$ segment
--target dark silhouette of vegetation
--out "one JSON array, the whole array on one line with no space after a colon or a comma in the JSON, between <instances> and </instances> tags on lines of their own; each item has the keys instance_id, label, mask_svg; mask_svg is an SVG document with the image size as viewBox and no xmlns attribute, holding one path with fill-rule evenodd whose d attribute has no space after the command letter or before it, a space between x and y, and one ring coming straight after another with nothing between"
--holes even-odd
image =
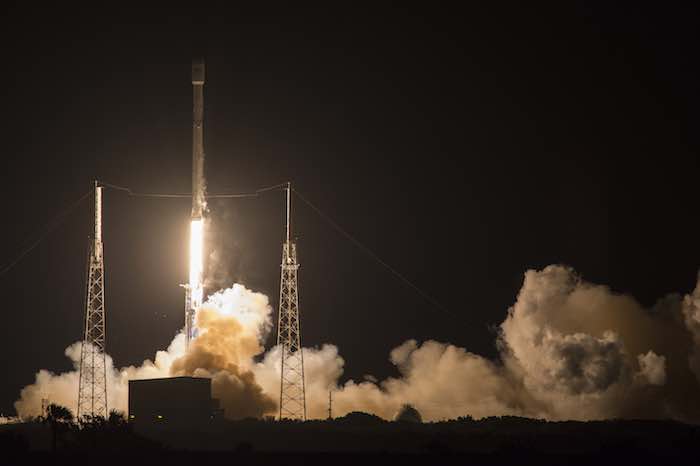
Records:
<instances>
[{"instance_id":1,"label":"dark silhouette of vegetation","mask_svg":"<svg viewBox=\"0 0 700 466\"><path fill-rule=\"evenodd\" d=\"M77 421L68 408L54 404L48 407L44 416L40 416L23 423L0 426L0 452L20 452L32 449L37 450L49 450L54 453L68 454L88 450L129 451L157 451L161 449L159 444L134 433L123 412L112 410L107 417L84 415ZM45 437L51 441L42 443L43 432L50 434Z\"/></svg>"},{"instance_id":2,"label":"dark silhouette of vegetation","mask_svg":"<svg viewBox=\"0 0 700 466\"><path fill-rule=\"evenodd\" d=\"M453 457L463 464L518 464L524 461L539 464L588 464L592 463L647 464L651 461L678 464L697 455L700 443L700 427L671 421L552 422L514 417L498 417L475 420L468 417L442 422L406 422L389 422L370 414L357 412L332 420L316 420L304 422L272 422L268 419L248 419L237 421L217 419L203 428L172 426L162 421L150 424L136 424L127 421L122 413L112 411L107 418L84 416L78 424L66 408L56 406L49 409L46 418L32 423L0 426L0 446L3 450L26 454L28 449L58 451L62 458L73 458L91 452L103 458L116 459L122 455L137 456L155 464L201 464L201 458L212 458L212 462L250 464L273 464L282 460L287 464L337 463L337 458L354 455L354 464L384 456L387 463L405 455L429 455L444 459ZM37 443L32 436L41 438L42 431L53 434L51 442ZM205 456L186 453L208 451ZM411 409L404 409L412 416Z\"/></svg>"},{"instance_id":3,"label":"dark silhouette of vegetation","mask_svg":"<svg viewBox=\"0 0 700 466\"><path fill-rule=\"evenodd\" d=\"M52 445L52 451L56 452L57 448L59 434L65 434L66 431L69 430L74 418L73 413L68 408L55 404L50 404L47 408L45 415L42 420L45 423L51 427Z\"/></svg>"},{"instance_id":4,"label":"dark silhouette of vegetation","mask_svg":"<svg viewBox=\"0 0 700 466\"><path fill-rule=\"evenodd\" d=\"M123 412L115 410L111 410L109 414L108 420L108 424L113 428L124 428L127 424L126 416Z\"/></svg>"},{"instance_id":5,"label":"dark silhouette of vegetation","mask_svg":"<svg viewBox=\"0 0 700 466\"><path fill-rule=\"evenodd\" d=\"M395 421L400 422L405 422L422 423L422 417L419 412L416 408L409 404L404 404L399 411L395 417Z\"/></svg>"},{"instance_id":6,"label":"dark silhouette of vegetation","mask_svg":"<svg viewBox=\"0 0 700 466\"><path fill-rule=\"evenodd\" d=\"M359 411L349 412L346 416L339 418L335 419L335 421L349 425L360 426L369 426L381 424L385 423L386 421L379 417L375 415Z\"/></svg>"}]
</instances>

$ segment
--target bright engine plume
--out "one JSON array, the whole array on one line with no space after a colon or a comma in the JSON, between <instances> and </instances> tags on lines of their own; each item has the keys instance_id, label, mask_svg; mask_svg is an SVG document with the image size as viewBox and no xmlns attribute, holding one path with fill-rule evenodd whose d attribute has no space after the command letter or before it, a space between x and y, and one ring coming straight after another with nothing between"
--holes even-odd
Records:
<instances>
[{"instance_id":1,"label":"bright engine plume","mask_svg":"<svg viewBox=\"0 0 700 466\"><path fill-rule=\"evenodd\" d=\"M203 221L202 218L191 220L190 239L190 253L189 274L190 306L193 310L197 310L201 306L203 299Z\"/></svg>"}]
</instances>

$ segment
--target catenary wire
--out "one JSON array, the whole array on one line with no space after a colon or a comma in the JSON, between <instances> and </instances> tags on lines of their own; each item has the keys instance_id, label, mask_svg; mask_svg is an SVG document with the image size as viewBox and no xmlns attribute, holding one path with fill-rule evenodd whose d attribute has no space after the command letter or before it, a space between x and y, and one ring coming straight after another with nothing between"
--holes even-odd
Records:
<instances>
[{"instance_id":1,"label":"catenary wire","mask_svg":"<svg viewBox=\"0 0 700 466\"><path fill-rule=\"evenodd\" d=\"M451 311L437 301L407 278L388 263L382 259L369 248L363 244L344 229L330 217L307 199L297 190L293 188L292 190L296 195L322 218L347 239L385 268L397 278L416 292L437 309L438 309L456 318L461 317Z\"/></svg>"},{"instance_id":2,"label":"catenary wire","mask_svg":"<svg viewBox=\"0 0 700 466\"><path fill-rule=\"evenodd\" d=\"M296 189L291 189L296 195L322 218L347 239L385 268L397 278L416 292L437 309L456 317L457 315L442 305L410 280L349 233L329 216L312 203ZM25 256L40 244L60 223L70 213L86 198L93 193L91 189L51 220L38 239L22 250L18 256L0 270L0 277L8 272ZM126 192L129 196L138 197L163 198L191 198L192 194L178 193L149 193L135 192L131 188L100 181L99 185ZM222 194L213 194L205 196L209 198L245 198L256 197L262 193L286 187L287 182L258 189L252 193Z\"/></svg>"},{"instance_id":3,"label":"catenary wire","mask_svg":"<svg viewBox=\"0 0 700 466\"><path fill-rule=\"evenodd\" d=\"M91 189L83 195L77 200L61 211L48 223L43 231L36 240L20 251L18 255L0 269L0 277L8 272L28 254L40 244L54 229L60 225L61 221L69 215L73 210L79 206L82 201L93 193ZM168 193L149 193L135 192L131 188L117 185L101 181L100 180L98 185L126 192L129 196L138 197L161 198L191 198L192 194ZM244 198L257 197L259 194L277 189L287 185L284 183L267 187L261 188L252 193L232 194L214 194L205 196L208 198Z\"/></svg>"},{"instance_id":4,"label":"catenary wire","mask_svg":"<svg viewBox=\"0 0 700 466\"><path fill-rule=\"evenodd\" d=\"M147 193L135 191L128 187L113 184L102 181L99 181L99 185L126 192L129 196L136 197L161 198L192 198L192 193ZM225 198L245 198L256 197L261 193L281 188L287 184L279 184L277 185L262 188L250 193L228 193L208 194L204 197L210 199Z\"/></svg>"},{"instance_id":5,"label":"catenary wire","mask_svg":"<svg viewBox=\"0 0 700 466\"><path fill-rule=\"evenodd\" d=\"M61 211L47 224L43 231L37 239L25 248L10 262L3 267L0 271L0 276L2 276L10 270L23 258L35 248L73 211L89 196L94 192L90 189L77 200Z\"/></svg>"}]
</instances>

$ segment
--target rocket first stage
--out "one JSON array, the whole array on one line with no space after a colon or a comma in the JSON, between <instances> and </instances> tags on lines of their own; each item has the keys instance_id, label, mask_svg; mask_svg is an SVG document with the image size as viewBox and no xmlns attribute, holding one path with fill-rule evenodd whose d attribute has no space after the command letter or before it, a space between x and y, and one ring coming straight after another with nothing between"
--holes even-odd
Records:
<instances>
[{"instance_id":1,"label":"rocket first stage","mask_svg":"<svg viewBox=\"0 0 700 466\"><path fill-rule=\"evenodd\" d=\"M196 312L203 302L203 246L204 240L203 215L206 208L205 193L204 167L203 128L203 90L205 79L205 69L204 60L193 60L192 67L193 107L192 185L192 200L190 245L189 283L184 286L186 291L185 316L185 334L187 347L196 334L196 330L194 326Z\"/></svg>"},{"instance_id":2,"label":"rocket first stage","mask_svg":"<svg viewBox=\"0 0 700 466\"><path fill-rule=\"evenodd\" d=\"M204 161L203 132L203 90L205 79L205 69L204 60L193 60L192 69L193 101L193 144L192 161L193 165L192 178L192 219L201 219L205 206Z\"/></svg>"}]
</instances>

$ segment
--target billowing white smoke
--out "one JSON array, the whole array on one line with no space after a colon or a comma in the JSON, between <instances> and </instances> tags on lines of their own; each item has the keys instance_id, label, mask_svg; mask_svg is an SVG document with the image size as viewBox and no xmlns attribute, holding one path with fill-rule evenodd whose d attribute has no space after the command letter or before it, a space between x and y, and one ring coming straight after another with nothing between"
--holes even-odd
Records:
<instances>
[{"instance_id":1,"label":"billowing white smoke","mask_svg":"<svg viewBox=\"0 0 700 466\"><path fill-rule=\"evenodd\" d=\"M693 293L686 296L683 300L682 309L684 320L692 335L694 344L693 352L690 361L691 366L698 380L700 380L700 273L698 279L698 284Z\"/></svg>"},{"instance_id":2,"label":"billowing white smoke","mask_svg":"<svg viewBox=\"0 0 700 466\"><path fill-rule=\"evenodd\" d=\"M657 385L661 386L665 384L666 380L665 357L656 355L651 349L648 353L638 355L638 360L640 368L639 376L645 379L645 382L651 385Z\"/></svg>"},{"instance_id":3,"label":"billowing white smoke","mask_svg":"<svg viewBox=\"0 0 700 466\"><path fill-rule=\"evenodd\" d=\"M677 296L666 297L652 310L645 309L632 298L611 292L608 288L584 282L568 267L550 266L540 271L528 271L516 302L501 325L498 342L500 361L491 361L450 344L428 341L421 344L410 340L391 351L390 359L402 376L377 383L369 381L337 383L344 364L335 347L327 344L320 349L304 349L309 417L326 417L328 389L334 389L334 411L338 416L357 409L391 419L404 403L414 405L427 421L468 416L474 417L516 415L552 419L594 419L628 417L669 417L689 421L700 421L700 388L691 371L691 361L697 375L700 362L700 283L693 294L682 300ZM279 352L274 348L254 370L259 382L268 393L275 394L279 384Z\"/></svg>"},{"instance_id":4,"label":"billowing white smoke","mask_svg":"<svg viewBox=\"0 0 700 466\"><path fill-rule=\"evenodd\" d=\"M474 417L514 415L551 419L666 418L700 422L700 282L692 295L664 297L653 309L645 309L632 298L611 292L608 288L584 282L567 266L549 266L541 271L526 271L523 287L500 327L498 342L501 357L495 362L448 343L407 341L392 351L389 359L398 368L401 377L339 384L345 362L334 345L304 349L308 417L321 419L327 415L328 389L334 389L334 414L340 416L352 411L367 411L391 420L405 403L416 407L425 421L470 416ZM221 399L229 417L257 416L276 413L279 390L280 349L273 347L257 364L253 358L263 352L263 342L271 327L271 311L266 297L236 285L211 297L198 317L201 334L185 356L182 336L177 336L167 351L158 352L154 361L115 371L109 358L111 406L125 410L127 379L186 374L213 376L214 395ZM38 414L42 396L71 407L76 405L78 372L56 375L40 370L35 384L25 388L16 406L20 415ZM79 344L70 346L66 353L75 363L79 357Z\"/></svg>"},{"instance_id":5,"label":"billowing white smoke","mask_svg":"<svg viewBox=\"0 0 700 466\"><path fill-rule=\"evenodd\" d=\"M276 405L272 398L263 392L250 369L253 365L253 358L264 351L262 344L271 327L271 310L266 296L249 291L241 285L234 285L232 288L213 294L197 313L197 338L191 342L186 354L173 361L170 367L171 376L185 375L211 378L213 396L218 399L227 417L232 418L257 417L275 409Z\"/></svg>"},{"instance_id":6,"label":"billowing white smoke","mask_svg":"<svg viewBox=\"0 0 700 466\"><path fill-rule=\"evenodd\" d=\"M133 366L116 369L110 356L106 357L108 405L110 409L126 412L128 405L128 380L157 378L181 375L190 375L211 377L213 395L219 399L226 415L233 418L249 416L260 416L265 412L274 410L275 404L258 386L250 369L254 363L252 358L263 351L261 344L271 327L271 310L267 297L238 285L214 294L203 304L197 316L197 324L200 334L186 353L184 334L179 333L165 351L158 351L153 361L147 360L137 367ZM24 388L15 404L18 415L24 418L41 414L41 398L69 407L74 411L77 404L81 341L66 348L66 355L72 361L75 370L57 375L43 369L37 373L35 383Z\"/></svg>"}]
</instances>

